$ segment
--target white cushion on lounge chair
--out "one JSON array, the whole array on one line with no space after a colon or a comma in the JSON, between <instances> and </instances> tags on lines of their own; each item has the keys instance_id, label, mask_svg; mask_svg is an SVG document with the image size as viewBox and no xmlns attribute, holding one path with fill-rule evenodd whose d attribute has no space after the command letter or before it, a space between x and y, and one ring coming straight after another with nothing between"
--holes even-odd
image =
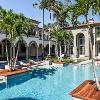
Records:
<instances>
[{"instance_id":1,"label":"white cushion on lounge chair","mask_svg":"<svg viewBox=\"0 0 100 100\"><path fill-rule=\"evenodd\" d=\"M22 69L28 69L28 67L22 67Z\"/></svg>"},{"instance_id":2,"label":"white cushion on lounge chair","mask_svg":"<svg viewBox=\"0 0 100 100\"><path fill-rule=\"evenodd\" d=\"M5 69L10 69L9 65L5 65Z\"/></svg>"},{"instance_id":3,"label":"white cushion on lounge chair","mask_svg":"<svg viewBox=\"0 0 100 100\"><path fill-rule=\"evenodd\" d=\"M31 67L38 67L38 65L31 65Z\"/></svg>"},{"instance_id":4,"label":"white cushion on lounge chair","mask_svg":"<svg viewBox=\"0 0 100 100\"><path fill-rule=\"evenodd\" d=\"M19 61L20 65L23 65L24 63L25 62Z\"/></svg>"}]
</instances>

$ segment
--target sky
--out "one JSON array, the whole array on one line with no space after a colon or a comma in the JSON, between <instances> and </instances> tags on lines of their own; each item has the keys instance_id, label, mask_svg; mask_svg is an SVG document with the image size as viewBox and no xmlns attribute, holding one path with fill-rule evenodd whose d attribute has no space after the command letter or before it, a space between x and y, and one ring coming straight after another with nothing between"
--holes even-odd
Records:
<instances>
[{"instance_id":1,"label":"sky","mask_svg":"<svg viewBox=\"0 0 100 100\"><path fill-rule=\"evenodd\" d=\"M42 15L43 17L42 12L42 10L40 10L37 8L33 8L32 4L36 2L38 2L38 0L0 0L0 4L3 8L7 10L12 9L13 9L15 13L23 13L26 17L31 18L40 22L41 22L39 25L41 28L42 26L42 17L43 19ZM50 21L50 16L49 18L50 15L48 11L45 11L45 24L49 23L53 23L53 17ZM92 19L90 18L94 18L95 21L100 21L100 16L96 15L98 16L92 16L92 14L89 14L89 18ZM78 18L80 21L84 21L84 16L83 18L82 16Z\"/></svg>"}]
</instances>

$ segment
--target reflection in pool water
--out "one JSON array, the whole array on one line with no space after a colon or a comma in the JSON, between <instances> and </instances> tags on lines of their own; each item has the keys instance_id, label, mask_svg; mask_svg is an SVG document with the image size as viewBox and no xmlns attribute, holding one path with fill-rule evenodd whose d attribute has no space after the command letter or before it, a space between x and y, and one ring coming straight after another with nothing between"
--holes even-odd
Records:
<instances>
[{"instance_id":1,"label":"reflection in pool water","mask_svg":"<svg viewBox=\"0 0 100 100\"><path fill-rule=\"evenodd\" d=\"M32 70L31 79L28 80L23 82L20 84L16 84L9 88L4 88L0 90L0 100L71 100L71 96L69 94L70 90L71 91L85 80L88 79L93 79L93 70L91 66L91 65L85 67L81 66L78 66L78 67L71 64L70 65L66 65L65 67L54 68L50 69L35 69L33 72ZM19 80L15 78L13 81L9 81L9 83L10 85L15 82L15 83ZM2 87L1 83L0 85L0 89ZM21 77L22 79L26 77ZM22 99L23 98L25 99Z\"/></svg>"}]
</instances>

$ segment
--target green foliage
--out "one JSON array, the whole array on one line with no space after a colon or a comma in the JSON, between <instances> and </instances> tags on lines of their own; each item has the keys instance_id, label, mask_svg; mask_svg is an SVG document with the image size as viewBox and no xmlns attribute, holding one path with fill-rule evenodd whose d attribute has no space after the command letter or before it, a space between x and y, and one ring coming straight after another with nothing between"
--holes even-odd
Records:
<instances>
[{"instance_id":1,"label":"green foliage","mask_svg":"<svg viewBox=\"0 0 100 100\"><path fill-rule=\"evenodd\" d=\"M55 38L58 42L64 42L68 43L73 40L73 36L71 32L66 32L68 31L62 30L59 26L56 26L52 27L52 28L50 32L51 38Z\"/></svg>"},{"instance_id":2,"label":"green foliage","mask_svg":"<svg viewBox=\"0 0 100 100\"><path fill-rule=\"evenodd\" d=\"M44 58L47 60L51 60L52 56L50 55L48 55Z\"/></svg>"},{"instance_id":3,"label":"green foliage","mask_svg":"<svg viewBox=\"0 0 100 100\"><path fill-rule=\"evenodd\" d=\"M11 45L12 46L16 44L16 40L18 37L19 41L22 41L23 40L23 36L27 34L28 36L27 32L28 34L29 30L33 30L34 26L35 26L32 21L28 19L22 14L16 14L12 11L14 10L5 11L7 10L4 10L1 6L0 9L0 25L1 33L6 34L6 37L9 38ZM7 55L7 59L10 67L10 62L11 64L11 69L12 67L12 63L13 65L12 60L13 53L11 48L10 55L10 59L9 61L8 52L6 48ZM18 48L17 50L17 53L15 58L17 59L18 52ZM15 59L15 64L13 66L17 65L16 64L16 60ZM6 46L7 48L7 45Z\"/></svg>"},{"instance_id":4,"label":"green foliage","mask_svg":"<svg viewBox=\"0 0 100 100\"><path fill-rule=\"evenodd\" d=\"M34 29L35 31L35 26L33 22L25 17L23 14L16 14L12 11L14 10L5 11L7 10L4 10L1 6L0 8L0 14L1 16L0 21L0 25L2 33L5 33L9 38L12 44L12 42L14 42L17 37L21 37L21 39L23 35L28 35L26 36L30 35L28 34L31 29L31 34L33 31Z\"/></svg>"},{"instance_id":5,"label":"green foliage","mask_svg":"<svg viewBox=\"0 0 100 100\"><path fill-rule=\"evenodd\" d=\"M73 61L73 59L69 58L63 58L63 61L66 63L72 63Z\"/></svg>"},{"instance_id":6,"label":"green foliage","mask_svg":"<svg viewBox=\"0 0 100 100\"><path fill-rule=\"evenodd\" d=\"M61 61L57 58L52 58L52 61L56 63L56 62L60 62L69 63L73 63L74 61L74 59L72 58L62 58L62 61ZM87 59L82 58L78 58L77 60L77 64L78 63L85 61Z\"/></svg>"},{"instance_id":7,"label":"green foliage","mask_svg":"<svg viewBox=\"0 0 100 100\"><path fill-rule=\"evenodd\" d=\"M81 62L85 61L87 59L82 58L78 58L77 61L78 63Z\"/></svg>"},{"instance_id":8,"label":"green foliage","mask_svg":"<svg viewBox=\"0 0 100 100\"><path fill-rule=\"evenodd\" d=\"M57 58L53 58L52 60L54 63L58 62L63 62L69 64L67 63L72 63L73 61L73 59L69 58L63 58L62 61L61 61Z\"/></svg>"},{"instance_id":9,"label":"green foliage","mask_svg":"<svg viewBox=\"0 0 100 100\"><path fill-rule=\"evenodd\" d=\"M90 10L92 10L92 14L94 15L95 14L100 13L100 0L75 0L75 4L71 4L68 8L68 9L71 14L71 18L70 18L72 22L73 25L76 26L77 26L77 24L78 20L77 22L78 17L83 15L84 17L85 15L86 23L88 22L88 17L87 19ZM70 1L73 2L73 0Z\"/></svg>"}]
</instances>

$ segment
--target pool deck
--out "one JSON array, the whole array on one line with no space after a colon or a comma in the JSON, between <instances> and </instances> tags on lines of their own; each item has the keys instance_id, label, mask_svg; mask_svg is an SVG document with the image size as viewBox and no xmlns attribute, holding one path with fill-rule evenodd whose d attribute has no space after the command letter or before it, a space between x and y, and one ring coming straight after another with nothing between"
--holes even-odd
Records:
<instances>
[{"instance_id":1,"label":"pool deck","mask_svg":"<svg viewBox=\"0 0 100 100\"><path fill-rule=\"evenodd\" d=\"M6 76L4 77L14 75L26 72L30 71L29 70L21 69L16 69L15 71L11 71L11 72L6 69L2 70L0 70L0 76Z\"/></svg>"},{"instance_id":2,"label":"pool deck","mask_svg":"<svg viewBox=\"0 0 100 100\"><path fill-rule=\"evenodd\" d=\"M83 61L78 64L80 65L86 65L93 62L91 61L93 60L85 60L87 61Z\"/></svg>"},{"instance_id":3,"label":"pool deck","mask_svg":"<svg viewBox=\"0 0 100 100\"><path fill-rule=\"evenodd\" d=\"M85 81L79 86L70 93L71 96L79 99L74 99L77 100L100 100L100 92L98 89L97 91L96 83L94 81L90 80L87 80Z\"/></svg>"}]
</instances>

